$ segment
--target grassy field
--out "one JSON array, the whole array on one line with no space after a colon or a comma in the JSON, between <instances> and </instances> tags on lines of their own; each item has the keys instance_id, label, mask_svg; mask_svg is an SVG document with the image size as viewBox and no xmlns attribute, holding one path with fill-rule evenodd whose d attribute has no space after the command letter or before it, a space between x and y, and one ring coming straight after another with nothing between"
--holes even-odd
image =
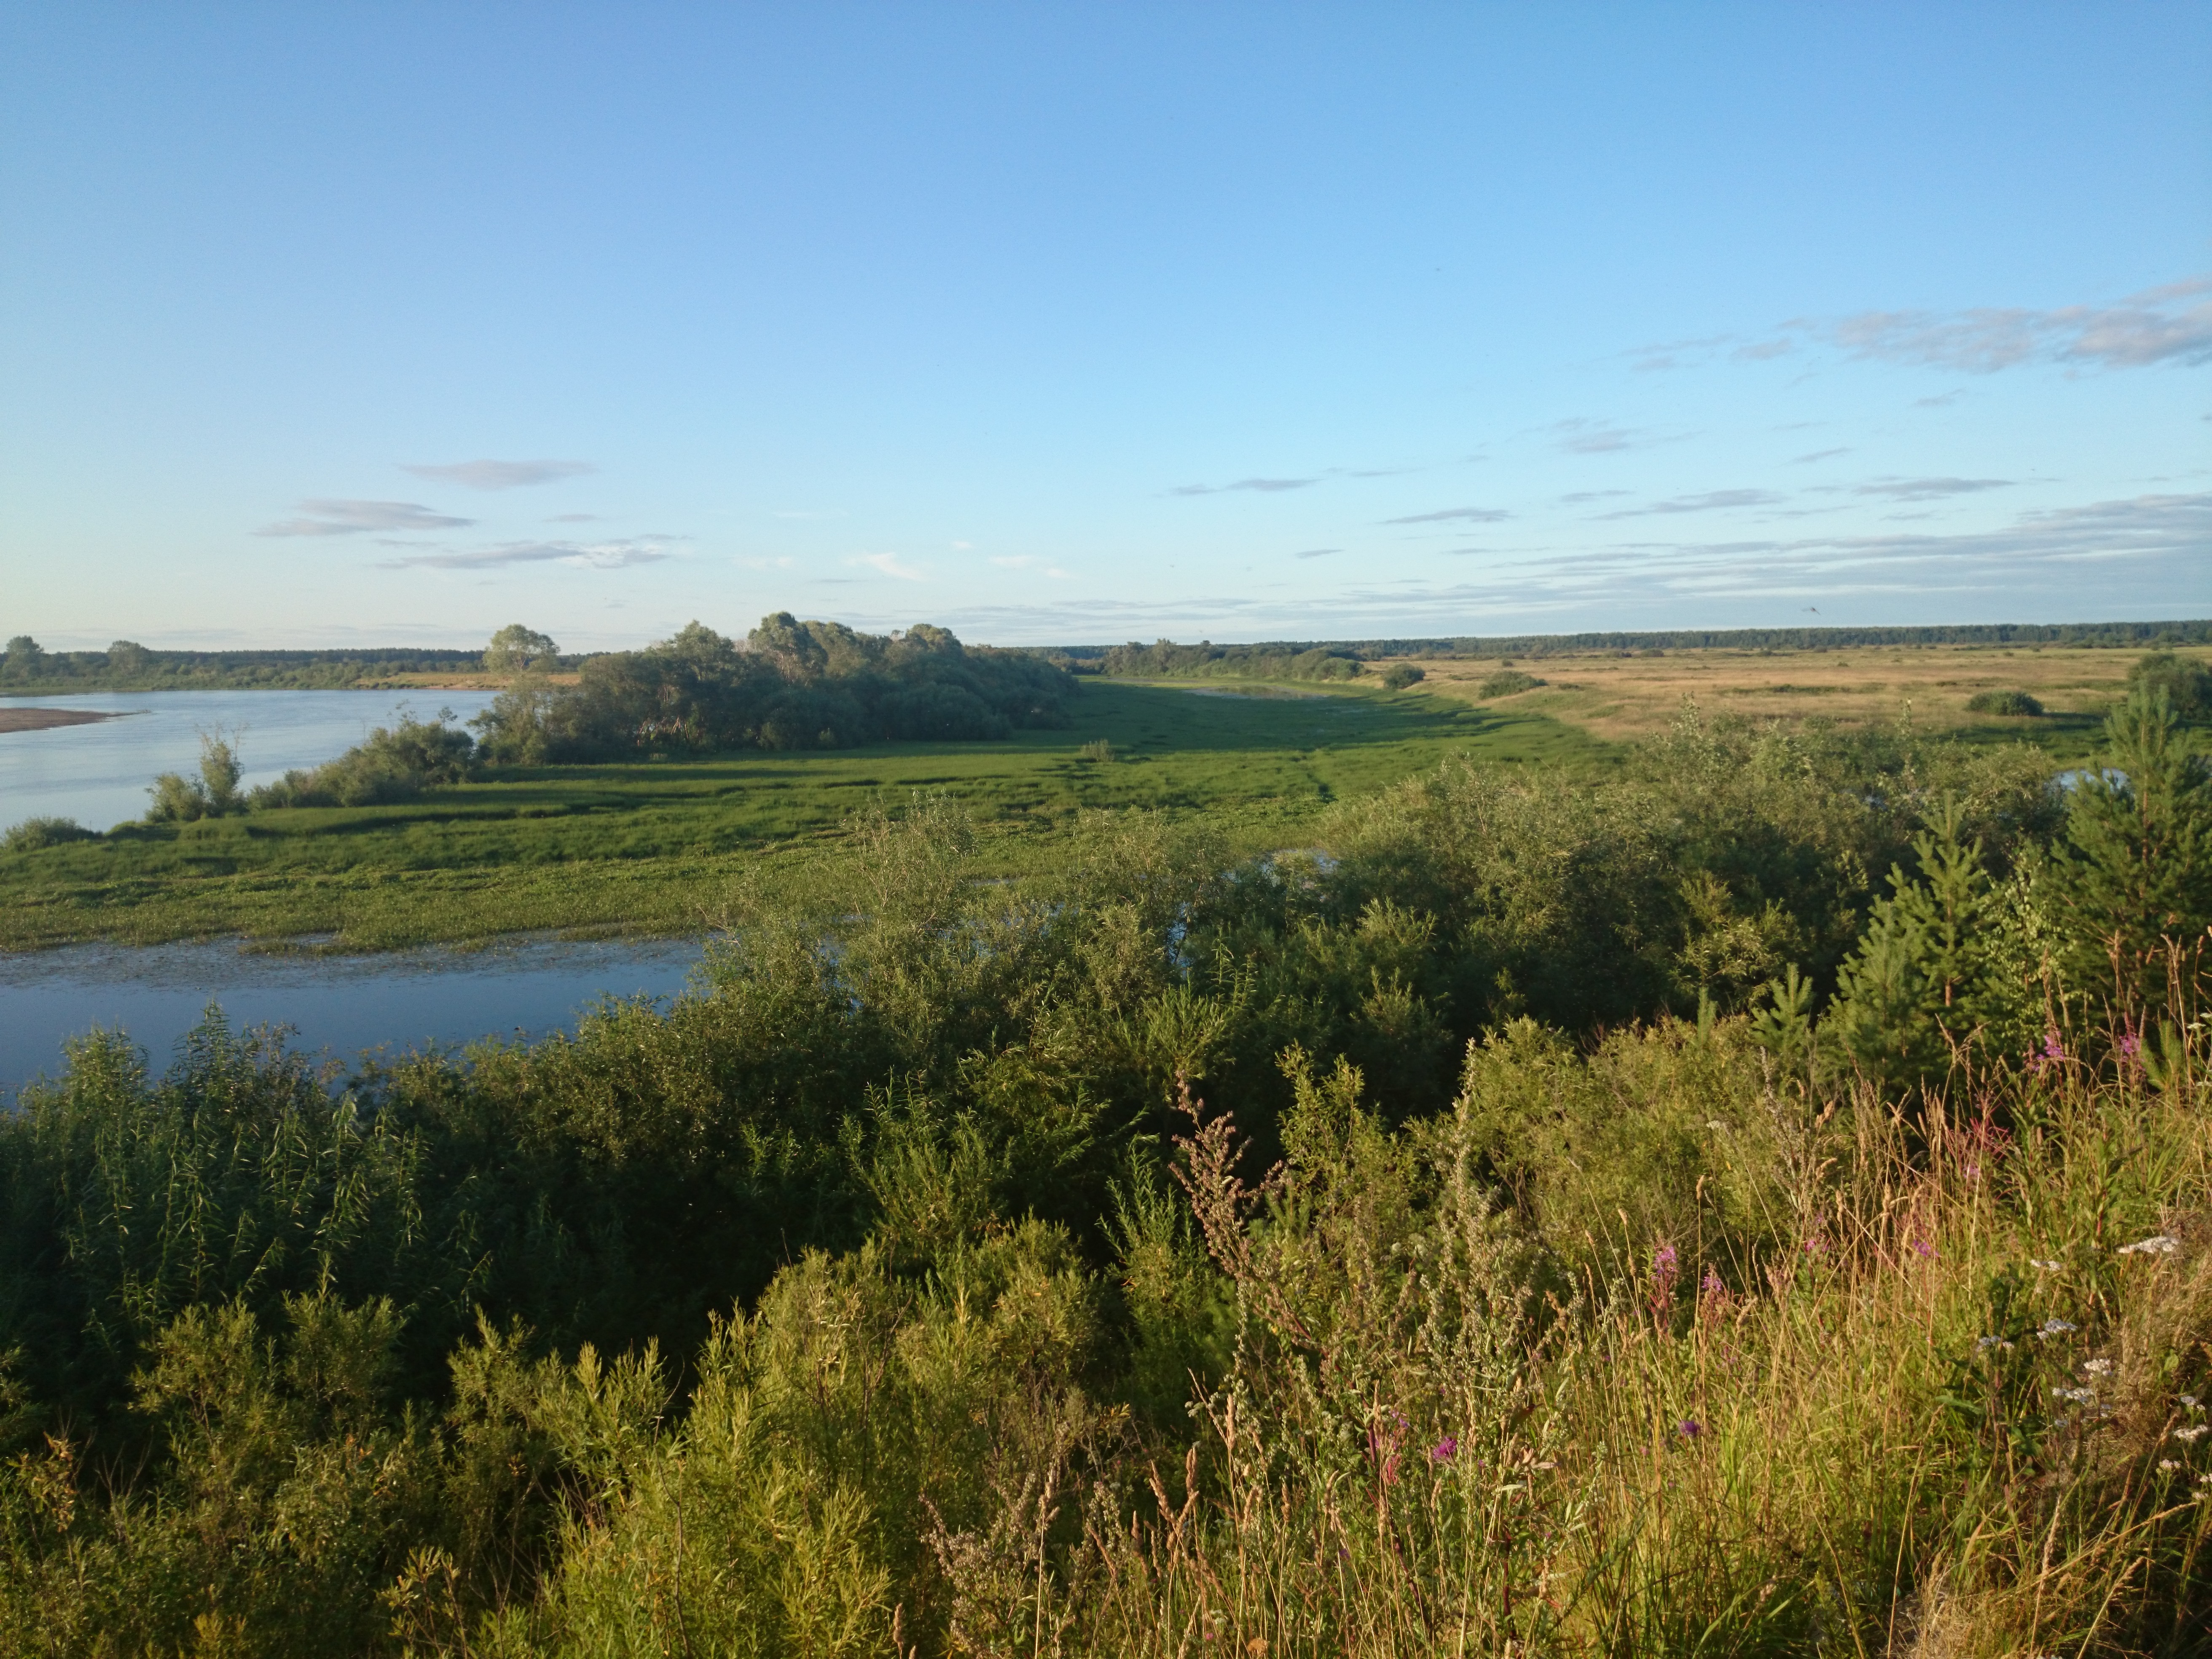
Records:
<instances>
[{"instance_id":1,"label":"grassy field","mask_svg":"<svg viewBox=\"0 0 2212 1659\"><path fill-rule=\"evenodd\" d=\"M940 791L966 805L984 832L991 862L1012 876L1050 866L1060 832L1086 809L1139 807L1206 817L1239 852L1296 844L1328 801L1394 782L1455 753L1601 771L1615 763L1617 748L1537 711L1480 709L1455 698L1362 690L1322 694L1256 686L1159 687L1092 680L1083 684L1070 729L1027 732L1005 742L888 745L810 755L756 753L615 765L509 769L404 804L356 809L293 809L168 826L0 859L0 949L32 949L93 939L144 943L222 935L364 950L478 939L532 929L674 934L709 926L745 886L799 880L836 852L845 821L872 801L899 807L916 791ZM1084 752L1104 743L1110 760Z\"/></svg>"},{"instance_id":2,"label":"grassy field","mask_svg":"<svg viewBox=\"0 0 2212 1659\"><path fill-rule=\"evenodd\" d=\"M2116 702L2140 651L2051 647L1937 646L1847 647L1796 653L1713 649L1635 654L1551 655L1516 659L1513 665L1546 684L1485 706L1549 716L1608 741L1632 739L1660 731L1689 698L1708 714L1792 720L1816 715L1845 724L1903 721L1921 731L1976 740L2034 740L2063 760L2084 757L2096 748L2105 713ZM1478 686L1503 666L1499 659L1415 659L1428 673L1427 684L1446 696L1476 698ZM2008 719L1972 714L1964 706L1978 691L2027 690L2045 705L2044 717ZM2212 652L2198 647L2179 653L2212 661Z\"/></svg>"}]
</instances>

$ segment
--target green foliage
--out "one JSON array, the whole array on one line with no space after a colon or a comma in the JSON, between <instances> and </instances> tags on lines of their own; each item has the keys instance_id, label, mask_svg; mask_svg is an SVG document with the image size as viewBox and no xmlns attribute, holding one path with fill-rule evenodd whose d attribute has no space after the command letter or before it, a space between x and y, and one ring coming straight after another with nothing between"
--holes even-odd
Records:
<instances>
[{"instance_id":1,"label":"green foliage","mask_svg":"<svg viewBox=\"0 0 2212 1659\"><path fill-rule=\"evenodd\" d=\"M201 756L197 779L173 773L159 774L149 792L152 800L145 817L149 823L180 823L231 815L246 811L247 801L238 787L244 771L234 738L204 732L200 738Z\"/></svg>"},{"instance_id":2,"label":"green foliage","mask_svg":"<svg viewBox=\"0 0 2212 1659\"><path fill-rule=\"evenodd\" d=\"M2212 768L2190 745L2165 695L2139 687L2107 720L2109 752L2104 766L2074 775L2065 828L2039 884L2055 937L2056 963L2066 985L2115 1012L2138 1006L2164 1011L2195 986L2203 969L2202 950L2212 919Z\"/></svg>"},{"instance_id":3,"label":"green foliage","mask_svg":"<svg viewBox=\"0 0 2212 1659\"><path fill-rule=\"evenodd\" d=\"M312 770L291 770L277 781L252 790L250 801L255 809L310 806L361 806L413 799L427 788L460 782L472 774L475 745L467 732L449 724L453 712L442 709L435 721L422 721L405 714L394 726L374 728L368 738L337 758Z\"/></svg>"},{"instance_id":4,"label":"green foliage","mask_svg":"<svg viewBox=\"0 0 2212 1659\"><path fill-rule=\"evenodd\" d=\"M1403 690L1425 678L1425 670L1413 665L1400 663L1393 665L1382 674L1382 683L1387 690L1393 691Z\"/></svg>"},{"instance_id":5,"label":"green foliage","mask_svg":"<svg viewBox=\"0 0 2212 1659\"><path fill-rule=\"evenodd\" d=\"M27 635L18 635L9 639L3 653L0 653L0 679L13 683L26 682L40 678L48 663L47 654L35 640Z\"/></svg>"},{"instance_id":6,"label":"green foliage","mask_svg":"<svg viewBox=\"0 0 2212 1659\"><path fill-rule=\"evenodd\" d=\"M2163 696L2177 719L2186 724L2212 720L2212 667L2198 659L2183 657L2171 651L2147 654L2130 667L2128 678L2129 690L2153 699Z\"/></svg>"},{"instance_id":7,"label":"green foliage","mask_svg":"<svg viewBox=\"0 0 2212 1659\"><path fill-rule=\"evenodd\" d=\"M1099 660L1100 672L1112 677L1158 678L1243 678L1304 681L1349 681L1363 674L1363 665L1352 653L1342 647L1284 646L1216 646L1208 641L1186 647L1162 638L1149 647L1134 641L1108 648Z\"/></svg>"},{"instance_id":8,"label":"green foliage","mask_svg":"<svg viewBox=\"0 0 2212 1659\"><path fill-rule=\"evenodd\" d=\"M2014 896L1996 887L1984 866L1982 842L1964 839L1962 811L1955 799L1947 796L1912 843L1919 878L1893 866L1890 896L1875 903L1866 933L1840 971L1837 1000L1824 1030L1836 1039L1838 1051L1885 1087L1923 1084L1941 1075L1973 1045L1983 1042L2008 1052L2041 1026L2041 1000Z\"/></svg>"},{"instance_id":9,"label":"green foliage","mask_svg":"<svg viewBox=\"0 0 2212 1659\"><path fill-rule=\"evenodd\" d=\"M776 612L752 630L743 647L696 623L647 650L587 658L576 686L550 693L528 730L552 758L593 758L623 753L827 749L888 740L994 738L1019 727L1065 725L1067 675L1031 653L965 647L948 631L922 623L890 637L859 635L840 624L799 620ZM524 704L495 713L490 727L495 749L520 755L527 751Z\"/></svg>"},{"instance_id":10,"label":"green foliage","mask_svg":"<svg viewBox=\"0 0 2212 1659\"><path fill-rule=\"evenodd\" d=\"M896 801L915 788L948 792L975 817L989 877L1023 879L1048 875L1066 860L1085 812L1133 808L1210 821L1240 854L1312 843L1325 801L1401 781L1455 752L1504 767L1548 762L1577 780L1613 764L1609 747L1540 715L1489 715L1440 698L1224 697L1091 678L1072 702L1073 732L1030 728L989 744L951 740L794 756L760 750L553 769L499 763L460 786L432 788L409 800L209 821L185 836L169 827L143 830L24 860L0 859L0 947L18 948L95 937L142 941L240 934L265 938L326 933L370 950L547 928L673 933L696 932L741 884L796 890L846 859L843 829L856 805L880 794ZM1084 763L1070 750L1093 738L1111 742L1120 760L1109 767Z\"/></svg>"},{"instance_id":11,"label":"green foliage","mask_svg":"<svg viewBox=\"0 0 2212 1659\"><path fill-rule=\"evenodd\" d=\"M1505 667L1486 677L1476 687L1476 696L1482 700L1488 701L1510 696L1546 684L1543 680L1518 669Z\"/></svg>"},{"instance_id":12,"label":"green foliage","mask_svg":"<svg viewBox=\"0 0 2212 1659\"><path fill-rule=\"evenodd\" d=\"M0 837L0 847L9 852L26 853L76 842L98 839L98 832L85 829L70 817L46 816L28 818L8 829Z\"/></svg>"},{"instance_id":13,"label":"green foliage","mask_svg":"<svg viewBox=\"0 0 2212 1659\"><path fill-rule=\"evenodd\" d=\"M1534 1653L1854 1650L1972 1639L1995 1651L2179 1651L2211 1610L2212 1450L2197 1433L2212 1382L2212 1261L2192 1218L2212 1209L2212 1068L2190 981L2155 1008L2118 984L2087 1019L2063 941L2133 924L2142 878L2200 851L2176 826L2205 783L2159 711L2112 728L2129 782L2065 797L2038 757L1685 720L1647 756L1599 781L1460 759L1328 811L1309 852L1248 851L1205 814L1089 813L1023 882L1002 881L975 819L944 793L859 811L810 882L736 888L698 983L669 1008L609 1002L563 1036L325 1073L212 1016L158 1080L119 1036L88 1037L0 1127L0 1652L339 1654L696 1652ZM843 641L795 628L762 642L826 672ZM2015 1060L2027 985L2042 1047ZM1430 699L1303 699L1386 711Z\"/></svg>"},{"instance_id":14,"label":"green foliage","mask_svg":"<svg viewBox=\"0 0 2212 1659\"><path fill-rule=\"evenodd\" d=\"M494 672L513 672L528 669L545 669L557 665L559 647L550 637L518 623L501 628L493 635L482 657L484 668Z\"/></svg>"},{"instance_id":15,"label":"green foliage","mask_svg":"<svg viewBox=\"0 0 2212 1659\"><path fill-rule=\"evenodd\" d=\"M1969 698L1966 706L1968 712L2017 717L2038 717L2045 712L2039 700L2026 691L2012 690L1980 691Z\"/></svg>"}]
</instances>

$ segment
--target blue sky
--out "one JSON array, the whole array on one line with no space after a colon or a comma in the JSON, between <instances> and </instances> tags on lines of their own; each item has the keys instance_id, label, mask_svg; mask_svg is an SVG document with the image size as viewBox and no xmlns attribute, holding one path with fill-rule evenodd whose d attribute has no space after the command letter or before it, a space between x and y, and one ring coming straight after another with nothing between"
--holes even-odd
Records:
<instances>
[{"instance_id":1,"label":"blue sky","mask_svg":"<svg viewBox=\"0 0 2212 1659\"><path fill-rule=\"evenodd\" d=\"M472 642L519 618L578 648L643 642L696 617L736 633L773 608L882 629L927 619L997 642L1355 637L1625 628L2212 617L2212 5L106 5L0 4L0 629L60 646Z\"/></svg>"}]
</instances>

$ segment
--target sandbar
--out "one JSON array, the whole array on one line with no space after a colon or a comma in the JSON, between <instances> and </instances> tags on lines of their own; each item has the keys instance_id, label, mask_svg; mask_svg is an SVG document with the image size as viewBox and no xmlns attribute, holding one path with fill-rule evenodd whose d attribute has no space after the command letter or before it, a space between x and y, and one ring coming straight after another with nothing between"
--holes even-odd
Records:
<instances>
[{"instance_id":1,"label":"sandbar","mask_svg":"<svg viewBox=\"0 0 2212 1659\"><path fill-rule=\"evenodd\" d=\"M118 713L36 707L11 708L0 706L0 733L39 730L97 722L119 717Z\"/></svg>"}]
</instances>

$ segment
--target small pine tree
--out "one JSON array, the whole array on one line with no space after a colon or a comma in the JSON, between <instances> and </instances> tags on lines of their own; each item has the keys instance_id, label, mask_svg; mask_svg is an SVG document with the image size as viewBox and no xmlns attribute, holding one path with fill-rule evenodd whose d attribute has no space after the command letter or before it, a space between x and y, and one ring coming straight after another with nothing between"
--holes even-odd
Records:
<instances>
[{"instance_id":1,"label":"small pine tree","mask_svg":"<svg viewBox=\"0 0 2212 1659\"><path fill-rule=\"evenodd\" d=\"M2171 993L2170 945L2188 955L2193 970L2212 918L2212 771L2187 743L2172 703L2162 690L2139 684L2107 720L2108 752L2102 766L2075 779L2064 831L2038 883L2057 934L2057 968L2066 988L2120 1015L2163 1010Z\"/></svg>"},{"instance_id":2,"label":"small pine tree","mask_svg":"<svg viewBox=\"0 0 2212 1659\"><path fill-rule=\"evenodd\" d=\"M2016 933L2005 894L1993 884L1983 866L1981 839L1962 840L1963 813L1955 799L1948 796L1912 843L1922 874L1916 881L1893 866L1891 896L1876 902L1866 931L1838 974L1838 995L1821 1032L1838 1050L1887 1086L1910 1085L1943 1075L1958 1048L1989 1035L2010 1040L2026 1010L2026 973L2011 943Z\"/></svg>"}]
</instances>

